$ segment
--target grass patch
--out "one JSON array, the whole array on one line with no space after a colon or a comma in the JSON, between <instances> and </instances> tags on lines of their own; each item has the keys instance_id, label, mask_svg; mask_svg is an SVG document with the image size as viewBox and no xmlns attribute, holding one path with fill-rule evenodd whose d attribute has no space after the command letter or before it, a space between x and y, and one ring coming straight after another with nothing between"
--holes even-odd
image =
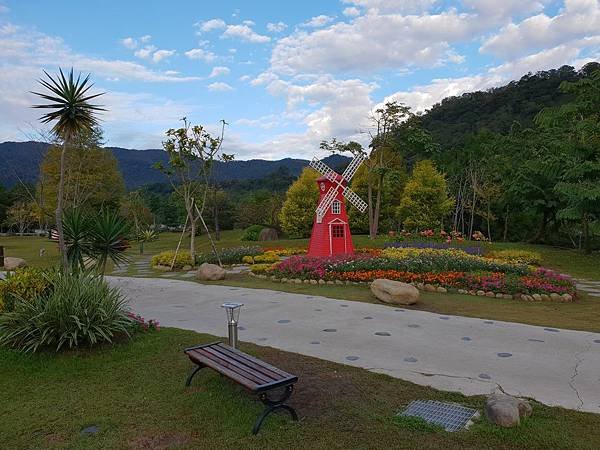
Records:
<instances>
[{"instance_id":1,"label":"grass patch","mask_svg":"<svg viewBox=\"0 0 600 450\"><path fill-rule=\"evenodd\" d=\"M57 449L226 448L348 448L467 449L499 448L506 449L596 449L600 438L600 416L534 404L534 416L515 429L499 429L481 419L468 431L455 433L437 432L412 422L400 421L394 415L412 400L423 399L456 402L482 410L484 398L443 392L356 368L244 343L242 349L301 377L290 403L299 411L301 421L295 424L282 414L269 417L259 437L251 436L250 429L262 406L256 399L231 382L209 370L196 376L191 388L184 388L184 381L191 365L182 352L183 347L214 340L214 337L176 329L165 329L160 332L139 335L130 342L90 351L25 355L0 348L0 396L2 403L0 426L0 448L20 449L41 448ZM91 425L99 426L99 434L84 436L80 431Z\"/></svg>"}]
</instances>

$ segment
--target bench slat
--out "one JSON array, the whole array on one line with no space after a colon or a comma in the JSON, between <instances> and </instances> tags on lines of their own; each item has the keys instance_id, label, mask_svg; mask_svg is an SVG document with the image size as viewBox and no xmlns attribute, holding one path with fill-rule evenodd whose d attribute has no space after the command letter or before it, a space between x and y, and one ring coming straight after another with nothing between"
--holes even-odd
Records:
<instances>
[{"instance_id":1,"label":"bench slat","mask_svg":"<svg viewBox=\"0 0 600 450\"><path fill-rule=\"evenodd\" d=\"M232 374L231 377L236 381L252 390L256 390L260 385L264 384L264 381L252 375L228 362L209 353L203 353L195 352L193 360L194 360L211 368L222 373L222 368L227 369Z\"/></svg>"},{"instance_id":2,"label":"bench slat","mask_svg":"<svg viewBox=\"0 0 600 450\"><path fill-rule=\"evenodd\" d=\"M220 344L219 348L236 355L263 368L267 369L279 375L284 378L293 378L294 376L286 372L263 361L245 353L244 353L237 349L227 346Z\"/></svg>"},{"instance_id":3,"label":"bench slat","mask_svg":"<svg viewBox=\"0 0 600 450\"><path fill-rule=\"evenodd\" d=\"M295 383L298 378L247 354L218 342L189 348L184 351L194 363L206 366L228 377L253 392L261 392Z\"/></svg>"},{"instance_id":4,"label":"bench slat","mask_svg":"<svg viewBox=\"0 0 600 450\"><path fill-rule=\"evenodd\" d=\"M197 364L202 364L222 374L235 381L246 388L251 391L257 391L259 385L246 378L242 377L236 372L214 361L207 358L202 355L199 355L188 353L188 355L193 362Z\"/></svg>"},{"instance_id":5,"label":"bench slat","mask_svg":"<svg viewBox=\"0 0 600 450\"><path fill-rule=\"evenodd\" d=\"M231 358L228 354L220 352L216 347L204 348L203 351L215 356L216 357L226 361L230 364L258 379L261 380L261 384L273 382L271 381L277 381L277 380L251 368L245 365L237 359Z\"/></svg>"},{"instance_id":6,"label":"bench slat","mask_svg":"<svg viewBox=\"0 0 600 450\"><path fill-rule=\"evenodd\" d=\"M275 371L267 367L260 363L251 360L238 353L232 352L227 348L223 346L215 346L210 348L219 352L226 356L235 360L254 371L258 372L267 377L267 382L276 381L280 380L280 379L289 377L290 375L281 371Z\"/></svg>"}]
</instances>

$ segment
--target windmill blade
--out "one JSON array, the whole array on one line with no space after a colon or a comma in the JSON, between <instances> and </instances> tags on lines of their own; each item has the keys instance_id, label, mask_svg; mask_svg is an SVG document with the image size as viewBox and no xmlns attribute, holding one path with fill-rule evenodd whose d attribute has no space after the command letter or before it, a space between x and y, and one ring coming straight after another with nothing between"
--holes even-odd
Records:
<instances>
[{"instance_id":1,"label":"windmill blade","mask_svg":"<svg viewBox=\"0 0 600 450\"><path fill-rule=\"evenodd\" d=\"M337 173L330 168L324 163L320 160L315 157L309 164L310 168L311 167L321 174L329 179L330 181L335 182L337 181Z\"/></svg>"},{"instance_id":2,"label":"windmill blade","mask_svg":"<svg viewBox=\"0 0 600 450\"><path fill-rule=\"evenodd\" d=\"M342 174L342 178L348 182L352 179L362 162L366 159L364 155L360 154L356 154L353 159Z\"/></svg>"},{"instance_id":3,"label":"windmill blade","mask_svg":"<svg viewBox=\"0 0 600 450\"><path fill-rule=\"evenodd\" d=\"M343 194L346 199L362 213L367 209L368 205L353 191L347 187L343 189Z\"/></svg>"},{"instance_id":4,"label":"windmill blade","mask_svg":"<svg viewBox=\"0 0 600 450\"><path fill-rule=\"evenodd\" d=\"M316 210L317 218L317 223L321 223L322 219L333 202L337 196L338 191L338 187L331 187L318 206Z\"/></svg>"}]
</instances>

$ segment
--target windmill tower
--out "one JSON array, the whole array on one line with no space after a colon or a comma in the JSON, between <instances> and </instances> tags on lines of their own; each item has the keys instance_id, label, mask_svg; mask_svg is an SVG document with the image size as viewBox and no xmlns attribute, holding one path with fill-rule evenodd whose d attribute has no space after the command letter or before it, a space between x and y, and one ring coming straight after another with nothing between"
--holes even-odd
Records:
<instances>
[{"instance_id":1,"label":"windmill tower","mask_svg":"<svg viewBox=\"0 0 600 450\"><path fill-rule=\"evenodd\" d=\"M361 212L365 211L367 204L353 191L348 186L350 181L365 158L363 154L356 154L342 175L338 174L321 161L315 158L308 164L322 175L317 181L320 195L312 230L308 251L308 256L328 256L338 254L352 254L354 250L345 203L345 198Z\"/></svg>"}]
</instances>

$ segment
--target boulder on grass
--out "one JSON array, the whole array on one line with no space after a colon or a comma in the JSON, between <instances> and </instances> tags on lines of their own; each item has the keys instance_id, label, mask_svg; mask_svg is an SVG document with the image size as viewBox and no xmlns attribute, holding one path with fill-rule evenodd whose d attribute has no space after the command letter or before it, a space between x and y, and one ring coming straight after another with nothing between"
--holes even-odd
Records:
<instances>
[{"instance_id":1,"label":"boulder on grass","mask_svg":"<svg viewBox=\"0 0 600 450\"><path fill-rule=\"evenodd\" d=\"M26 267L27 265L25 260L21 258L11 257L4 257L4 265L3 269L9 271L15 270L15 269L23 267Z\"/></svg>"},{"instance_id":2,"label":"boulder on grass","mask_svg":"<svg viewBox=\"0 0 600 450\"><path fill-rule=\"evenodd\" d=\"M206 281L215 281L225 279L226 273L224 269L217 265L207 263L203 263L203 264L199 266L196 276L199 280Z\"/></svg>"},{"instance_id":3,"label":"boulder on grass","mask_svg":"<svg viewBox=\"0 0 600 450\"><path fill-rule=\"evenodd\" d=\"M376 279L371 283L370 288L372 292L378 300L387 303L405 305L411 305L417 303L419 296L419 290L411 284L385 279Z\"/></svg>"},{"instance_id":4,"label":"boulder on grass","mask_svg":"<svg viewBox=\"0 0 600 450\"><path fill-rule=\"evenodd\" d=\"M519 425L522 418L529 417L532 415L532 406L528 401L524 400L504 394L493 394L487 398L485 406L485 413L489 421L501 427L514 427Z\"/></svg>"},{"instance_id":5,"label":"boulder on grass","mask_svg":"<svg viewBox=\"0 0 600 450\"><path fill-rule=\"evenodd\" d=\"M263 228L260 232L258 237L258 241L273 241L278 240L279 236L277 230L276 230L272 228Z\"/></svg>"}]
</instances>

